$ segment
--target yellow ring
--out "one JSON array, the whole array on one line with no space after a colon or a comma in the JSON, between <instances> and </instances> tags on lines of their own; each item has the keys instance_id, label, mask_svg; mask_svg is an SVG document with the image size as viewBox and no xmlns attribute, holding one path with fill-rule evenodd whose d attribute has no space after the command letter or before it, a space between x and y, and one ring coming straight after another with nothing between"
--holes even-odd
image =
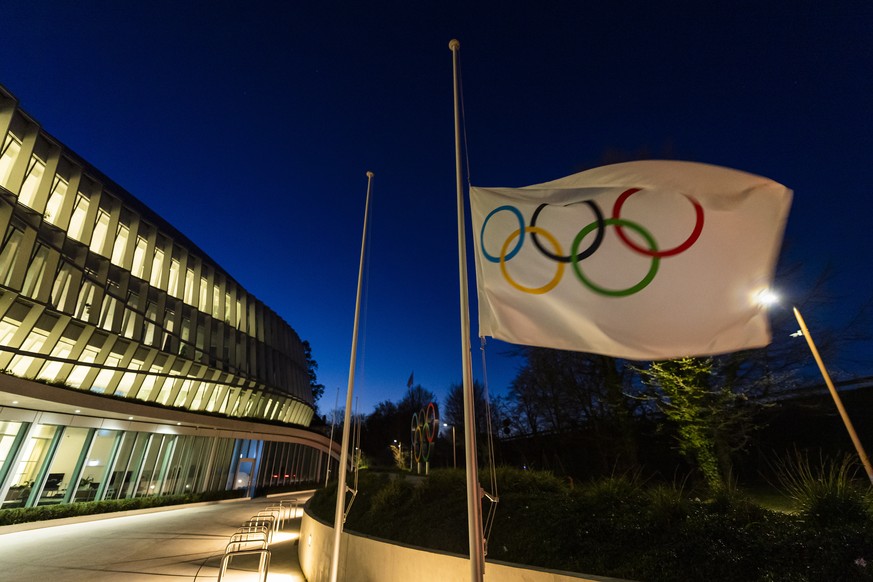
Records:
<instances>
[{"instance_id":1,"label":"yellow ring","mask_svg":"<svg viewBox=\"0 0 873 582\"><path fill-rule=\"evenodd\" d=\"M521 231L517 229L506 239L501 250L500 259L500 266L502 274L508 283L520 291L531 294L545 294L557 286L561 279L564 271L565 264L561 262L557 262L557 270L555 275L551 281L542 287L535 288L522 286L511 278L506 268L506 256L508 248L514 239L520 235ZM536 233L541 235L552 244L557 255L563 255L563 251L557 239L550 233L541 227L533 226L525 226L525 233Z\"/></svg>"}]
</instances>

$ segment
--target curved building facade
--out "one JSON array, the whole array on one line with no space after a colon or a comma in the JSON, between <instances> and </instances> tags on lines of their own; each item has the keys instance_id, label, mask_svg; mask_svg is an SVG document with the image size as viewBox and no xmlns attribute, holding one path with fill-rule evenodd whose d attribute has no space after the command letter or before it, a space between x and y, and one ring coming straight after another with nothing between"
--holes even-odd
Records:
<instances>
[{"instance_id":1,"label":"curved building facade","mask_svg":"<svg viewBox=\"0 0 873 582\"><path fill-rule=\"evenodd\" d=\"M36 121L20 109L14 95L0 88L0 373L0 507L38 504L60 496L61 501L231 488L313 476L322 471L321 454L330 450L322 435L306 430L315 413L301 338L278 315L252 295L174 227L43 130Z\"/></svg>"}]
</instances>

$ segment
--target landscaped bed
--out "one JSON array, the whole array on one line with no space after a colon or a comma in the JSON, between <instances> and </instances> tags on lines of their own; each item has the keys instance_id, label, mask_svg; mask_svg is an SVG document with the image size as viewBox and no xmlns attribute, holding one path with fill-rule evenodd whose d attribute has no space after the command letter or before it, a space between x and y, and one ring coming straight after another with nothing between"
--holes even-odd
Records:
<instances>
[{"instance_id":1,"label":"landscaped bed","mask_svg":"<svg viewBox=\"0 0 873 582\"><path fill-rule=\"evenodd\" d=\"M831 480L811 476L804 493L796 490L785 492L797 502L795 512L771 510L753 502L733 489L702 496L678 486L646 483L637 478L617 477L575 485L546 473L499 468L500 500L488 547L488 557L504 561L648 582L667 581L815 581L873 580L873 516L868 489L848 479ZM347 529L412 545L467 554L465 481L462 471L434 470L428 478L410 478L402 474L361 472L359 490L346 524ZM332 524L336 491L334 485L314 495L309 507L316 515Z\"/></svg>"}]
</instances>

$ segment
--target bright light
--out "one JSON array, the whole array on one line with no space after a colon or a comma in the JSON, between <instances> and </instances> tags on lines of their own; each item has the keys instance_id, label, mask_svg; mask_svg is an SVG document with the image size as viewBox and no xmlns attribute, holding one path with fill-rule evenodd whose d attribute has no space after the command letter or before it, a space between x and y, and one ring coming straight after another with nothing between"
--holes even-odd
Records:
<instances>
[{"instance_id":1,"label":"bright light","mask_svg":"<svg viewBox=\"0 0 873 582\"><path fill-rule=\"evenodd\" d=\"M769 289L762 289L756 293L755 298L755 302L759 305L764 307L768 307L775 304L779 302L780 298L776 293Z\"/></svg>"}]
</instances>

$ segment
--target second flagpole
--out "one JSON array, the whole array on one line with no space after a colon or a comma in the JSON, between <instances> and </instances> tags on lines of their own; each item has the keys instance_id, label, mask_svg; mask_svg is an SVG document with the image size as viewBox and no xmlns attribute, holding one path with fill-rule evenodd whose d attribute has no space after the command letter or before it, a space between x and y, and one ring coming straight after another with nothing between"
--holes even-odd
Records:
<instances>
[{"instance_id":1,"label":"second flagpole","mask_svg":"<svg viewBox=\"0 0 873 582\"><path fill-rule=\"evenodd\" d=\"M468 285L467 272L464 203L462 179L460 132L458 56L460 42L453 38L449 44L453 59L454 122L456 177L459 259L461 332L465 437L468 534L470 557L470 582L482 582L484 578L484 541L482 511L481 507L482 489L479 483L475 420L475 401L473 392Z\"/></svg>"}]
</instances>

